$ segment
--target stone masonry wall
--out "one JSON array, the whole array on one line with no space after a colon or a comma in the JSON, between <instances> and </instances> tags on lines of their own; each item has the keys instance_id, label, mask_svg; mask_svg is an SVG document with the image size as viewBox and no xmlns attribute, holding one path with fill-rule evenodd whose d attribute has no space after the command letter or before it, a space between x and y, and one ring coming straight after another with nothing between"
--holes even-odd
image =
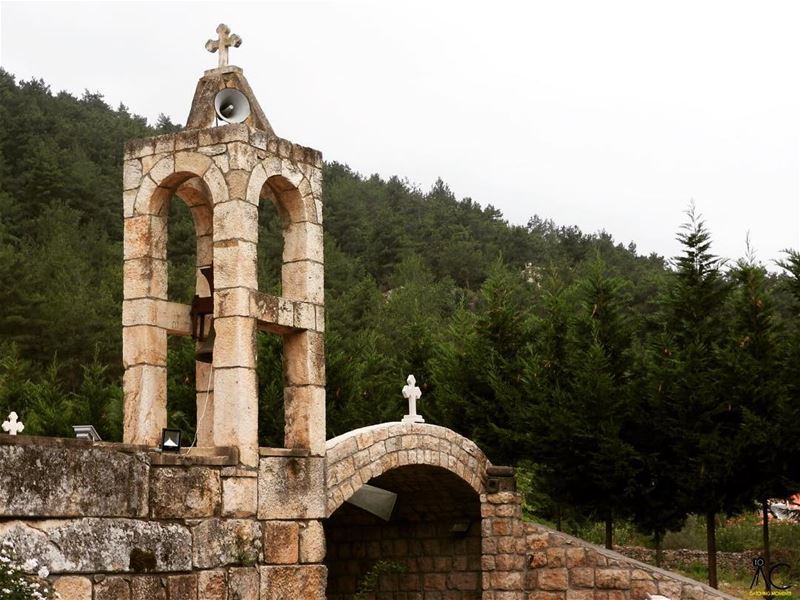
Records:
<instances>
[{"instance_id":1,"label":"stone masonry wall","mask_svg":"<svg viewBox=\"0 0 800 600\"><path fill-rule=\"evenodd\" d=\"M354 507L345 506L342 513L325 525L329 551L326 563L329 569L328 600L350 600L367 572L379 561L388 561L401 571L384 573L380 576L375 593L366 595L364 600L393 600L399 598L465 600L481 600L481 555L480 526L476 522L465 535L455 535L450 531L451 520L442 515L427 521L412 521L405 519L391 523L383 523L378 519Z\"/></svg>"},{"instance_id":2,"label":"stone masonry wall","mask_svg":"<svg viewBox=\"0 0 800 600\"><path fill-rule=\"evenodd\" d=\"M481 499L482 533L482 542L483 600L524 600L526 596L526 546L521 506L521 495L511 491L502 491L498 493L482 495Z\"/></svg>"},{"instance_id":3,"label":"stone masonry wall","mask_svg":"<svg viewBox=\"0 0 800 600\"><path fill-rule=\"evenodd\" d=\"M689 578L630 559L618 553L536 524L526 523L525 528L525 542L527 546L527 571L525 583L529 600L645 600L648 594L658 594L674 600L732 600L733 597Z\"/></svg>"},{"instance_id":4,"label":"stone masonry wall","mask_svg":"<svg viewBox=\"0 0 800 600\"><path fill-rule=\"evenodd\" d=\"M11 540L20 559L34 558L51 571L51 581L64 600L270 600L297 598L323 600L326 580L324 533L320 519L324 513L324 481L320 460L291 451L262 449L258 469L239 466L236 450L220 448L193 450L188 454L163 454L135 445L96 443L81 440L0 435L0 540Z\"/></svg>"},{"instance_id":5,"label":"stone masonry wall","mask_svg":"<svg viewBox=\"0 0 800 600\"><path fill-rule=\"evenodd\" d=\"M234 448L207 448L169 455L137 445L87 442L83 440L0 435L0 541L11 540L20 559L35 558L52 572L50 578L64 600L324 600L331 566L331 599L342 600L353 591L354 582L377 558L405 563L406 573L380 579L377 600L641 600L656 592L673 600L728 600L732 597L692 580L537 525L522 522L520 496L511 490L499 467L487 466L484 491L479 494L455 472L445 470L440 460L394 468L369 481L399 492L400 518L391 524L368 522L348 504L328 515L330 492L324 457L312 456L308 450L259 449L258 467L243 467ZM469 522L468 533L460 538L452 528L459 521Z\"/></svg>"}]
</instances>

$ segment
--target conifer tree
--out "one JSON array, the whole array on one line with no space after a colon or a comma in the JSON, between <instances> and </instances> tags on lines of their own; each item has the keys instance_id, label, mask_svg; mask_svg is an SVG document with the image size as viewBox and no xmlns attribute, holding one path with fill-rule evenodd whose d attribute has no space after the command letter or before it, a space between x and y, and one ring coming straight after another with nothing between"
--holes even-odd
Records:
<instances>
[{"instance_id":1,"label":"conifer tree","mask_svg":"<svg viewBox=\"0 0 800 600\"><path fill-rule=\"evenodd\" d=\"M681 425L672 407L673 387L677 378L677 364L673 357L673 345L669 335L663 332L651 336L638 346L634 354L632 396L637 399L628 430L628 440L636 448L639 463L633 488L634 494L631 500L632 519L638 529L653 538L656 551L656 564L660 566L662 557L662 542L667 532L682 529L688 513L688 493L683 460L674 441L681 436Z\"/></svg>"},{"instance_id":2,"label":"conifer tree","mask_svg":"<svg viewBox=\"0 0 800 600\"><path fill-rule=\"evenodd\" d=\"M689 509L706 517L709 585L717 587L716 548L716 518L719 513L734 510L729 492L730 477L735 461L734 446L739 427L740 412L730 403L722 383L725 367L722 355L727 339L727 326L725 309L730 289L721 270L722 260L711 253L711 235L692 205L687 212L689 219L677 236L684 250L675 260L675 272L664 303L664 326L672 344L663 350L671 356L674 381L666 409L674 412L677 428L673 430L678 460L682 462L688 490Z\"/></svg>"},{"instance_id":3,"label":"conifer tree","mask_svg":"<svg viewBox=\"0 0 800 600\"><path fill-rule=\"evenodd\" d=\"M732 273L736 286L733 294L732 341L727 352L729 401L742 413L742 431L738 438L738 457L733 485L736 493L740 494L742 504L747 505L758 499L762 511L763 553L768 565L770 561L768 503L769 497L787 497L792 490L786 477L790 469L788 448L792 441L787 436L787 397L780 366L780 331L775 321L772 297L766 285L766 269L756 262L752 253L748 252L748 258L738 261Z\"/></svg>"},{"instance_id":4,"label":"conifer tree","mask_svg":"<svg viewBox=\"0 0 800 600\"><path fill-rule=\"evenodd\" d=\"M526 401L523 385L523 366L530 353L527 314L522 298L526 290L521 277L496 264L481 289L474 312L466 305L456 312L448 328L438 341L429 364L434 396L432 411L438 421L473 439L497 462L501 461L512 464L524 456L525 450L520 444L519 416L522 404Z\"/></svg>"},{"instance_id":5,"label":"conifer tree","mask_svg":"<svg viewBox=\"0 0 800 600\"><path fill-rule=\"evenodd\" d=\"M631 411L630 392L632 325L626 311L627 298L624 280L606 275L604 262L597 260L574 288L577 315L568 318L567 294L550 295L548 299L552 321L543 335L539 355L543 372L556 367L558 371L538 380L544 384L537 395L541 399L533 412L533 455L551 472L550 484L555 486L561 499L588 515L602 519L606 525L605 545L612 548L612 524L615 517L627 516L631 487L638 462L633 448L625 439L624 433Z\"/></svg>"}]
</instances>

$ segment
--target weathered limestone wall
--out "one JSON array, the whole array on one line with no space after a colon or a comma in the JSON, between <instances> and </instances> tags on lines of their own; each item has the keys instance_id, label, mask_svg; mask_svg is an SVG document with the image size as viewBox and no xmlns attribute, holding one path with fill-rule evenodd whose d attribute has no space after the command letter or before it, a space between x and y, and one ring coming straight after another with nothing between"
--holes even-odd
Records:
<instances>
[{"instance_id":1,"label":"weathered limestone wall","mask_svg":"<svg viewBox=\"0 0 800 600\"><path fill-rule=\"evenodd\" d=\"M326 579L324 533L320 519L324 511L324 482L319 460L295 451L262 449L258 468L241 467L235 449L217 448L177 455L159 453L137 445L93 443L84 440L4 436L0 436L0 540L10 540L21 559L35 558L49 568L55 587L65 600L229 600L275 600L287 598L323 599Z\"/></svg>"},{"instance_id":2,"label":"weathered limestone wall","mask_svg":"<svg viewBox=\"0 0 800 600\"><path fill-rule=\"evenodd\" d=\"M96 443L81 440L0 435L0 540L12 540L21 559L36 558L51 571L51 579L64 600L324 600L344 600L377 559L401 563L405 573L381 577L375 600L640 600L655 592L675 600L728 600L732 597L686 578L522 520L520 496L513 491L509 470L491 466L475 445L445 429L426 425L401 426L386 424L329 441L330 457L313 456L308 449L260 449L257 467L241 466L236 448L206 448L179 455L161 453L139 445ZM356 472L338 479L330 465L345 464L372 451L359 486L367 482L399 494L396 516L388 525L337 499L342 486L355 481ZM483 465L476 478L459 466L471 460ZM453 526L466 522L466 535Z\"/></svg>"}]
</instances>

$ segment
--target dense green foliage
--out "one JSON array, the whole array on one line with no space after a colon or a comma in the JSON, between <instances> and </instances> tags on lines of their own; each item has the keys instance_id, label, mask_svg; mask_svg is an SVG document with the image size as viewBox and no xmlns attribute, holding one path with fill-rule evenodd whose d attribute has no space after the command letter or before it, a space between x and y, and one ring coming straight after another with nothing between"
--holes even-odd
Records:
<instances>
[{"instance_id":1,"label":"dense green foliage","mask_svg":"<svg viewBox=\"0 0 800 600\"><path fill-rule=\"evenodd\" d=\"M798 489L800 461L800 255L788 253L783 276L773 274L750 258L729 268L712 254L710 233L693 211L679 237L684 251L672 264L616 243L608 233L589 234L534 216L525 227L508 224L497 209L455 197L441 180L426 192L398 178L363 177L340 163L324 166L327 396L329 435L402 416L406 408L399 392L408 373L414 373L424 392L419 408L428 421L446 425L477 441L495 462L519 465L530 488L529 509L550 520L628 518L657 540L681 526L688 514L736 513L757 500ZM70 425L90 421L107 439L121 438L121 159L124 140L177 129L165 116L153 128L122 106L112 111L99 94L53 95L42 81L19 82L0 69L0 393L0 414L15 409L31 434L70 435ZM259 333L260 437L265 445L282 445L281 343L278 337ZM197 419L192 341L173 338L169 351L169 419L191 437ZM188 302L194 293L194 234L188 210L176 199L170 207L169 270L170 298ZM259 283L263 290L279 292L280 224L272 206L260 210Z\"/></svg>"}]
</instances>

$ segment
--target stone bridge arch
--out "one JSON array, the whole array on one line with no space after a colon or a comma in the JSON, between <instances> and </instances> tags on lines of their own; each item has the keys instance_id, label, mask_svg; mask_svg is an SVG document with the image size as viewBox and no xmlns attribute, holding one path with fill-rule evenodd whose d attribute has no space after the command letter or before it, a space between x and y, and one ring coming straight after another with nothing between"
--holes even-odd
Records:
<instances>
[{"instance_id":1,"label":"stone bridge arch","mask_svg":"<svg viewBox=\"0 0 800 600\"><path fill-rule=\"evenodd\" d=\"M486 456L474 442L447 428L428 424L386 423L351 431L327 441L326 448L327 497L327 516L332 515L349 497L370 480L376 478L393 469L414 465L423 465L447 470L465 482L479 495L486 494L487 470L491 464Z\"/></svg>"},{"instance_id":2,"label":"stone bridge arch","mask_svg":"<svg viewBox=\"0 0 800 600\"><path fill-rule=\"evenodd\" d=\"M417 423L386 423L349 432L326 442L326 518L324 525L327 542L327 600L350 599L374 569L392 566L388 571L377 573L377 588L367 597L373 600L394 600L413 597L422 600L494 600L494 592L521 591L522 579L511 571L522 572L525 560L518 547L522 532L519 496L513 492L512 469L495 467L474 442L444 427ZM348 502L349 498L367 483L396 494L396 502L390 518L385 520Z\"/></svg>"}]
</instances>

